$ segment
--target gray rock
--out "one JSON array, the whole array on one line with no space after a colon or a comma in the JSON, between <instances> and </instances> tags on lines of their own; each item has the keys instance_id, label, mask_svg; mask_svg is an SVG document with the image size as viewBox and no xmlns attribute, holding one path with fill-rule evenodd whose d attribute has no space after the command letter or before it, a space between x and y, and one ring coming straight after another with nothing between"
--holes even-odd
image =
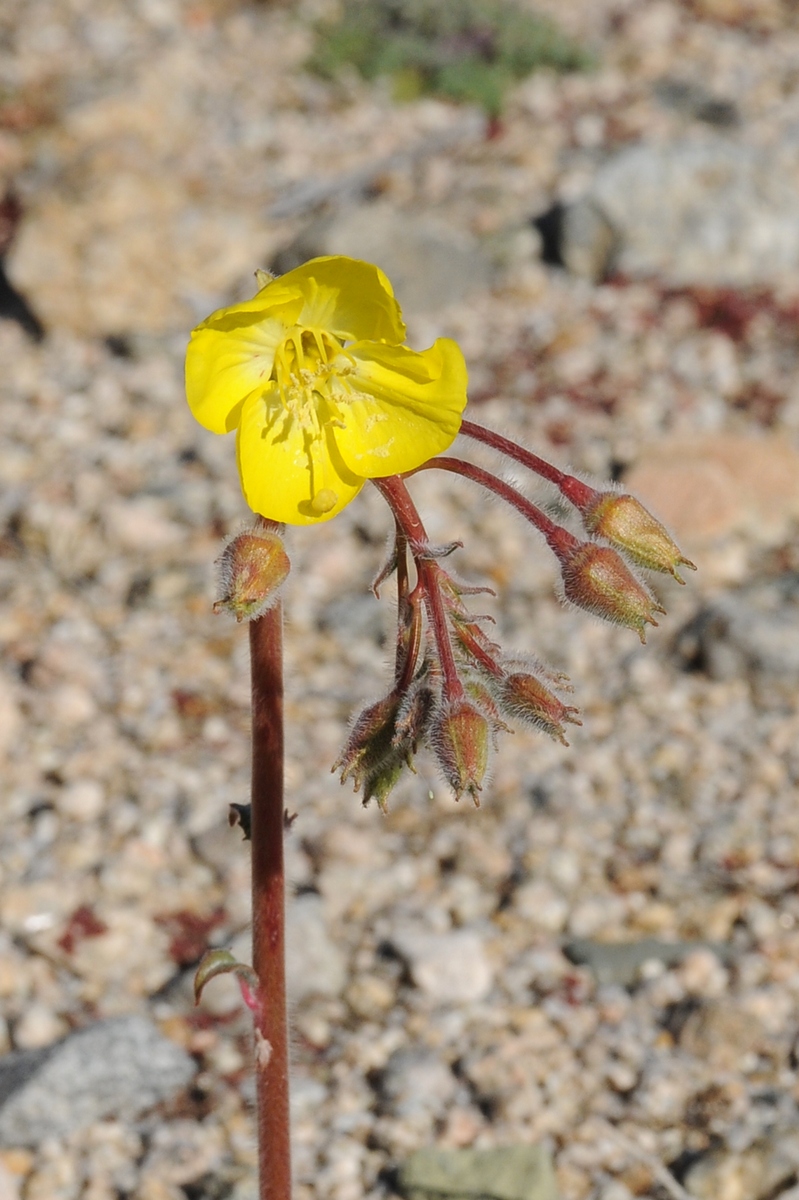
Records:
<instances>
[{"instance_id":1,"label":"gray rock","mask_svg":"<svg viewBox=\"0 0 799 1200\"><path fill-rule=\"evenodd\" d=\"M799 574L787 574L724 593L717 597L682 629L677 642L678 653L687 667L704 671L714 679L727 680L749 676L759 676L792 684L799 678Z\"/></svg>"},{"instance_id":2,"label":"gray rock","mask_svg":"<svg viewBox=\"0 0 799 1200\"><path fill-rule=\"evenodd\" d=\"M687 942L667 942L652 937L633 942L607 943L579 937L568 942L563 947L563 952L570 961L578 965L586 965L593 971L599 984L616 984L627 988L638 981L640 970L644 963L655 960L670 966L678 965L690 954L699 949L711 949L724 963L730 959L731 949L727 946L699 941Z\"/></svg>"},{"instance_id":3,"label":"gray rock","mask_svg":"<svg viewBox=\"0 0 799 1200\"><path fill-rule=\"evenodd\" d=\"M513 1146L483 1150L471 1149L451 1150L430 1148L418 1151L400 1168L398 1180L401 1193L409 1200L435 1200L439 1197L450 1197L454 1200L485 1198L492 1200L558 1200L557 1187L550 1154L543 1145Z\"/></svg>"},{"instance_id":4,"label":"gray rock","mask_svg":"<svg viewBox=\"0 0 799 1200\"><path fill-rule=\"evenodd\" d=\"M310 893L299 896L289 904L287 909L286 952L287 984L289 997L295 1003L311 995L334 997L339 996L346 982L347 970L345 959L330 933L324 918L323 902L319 896Z\"/></svg>"},{"instance_id":5,"label":"gray rock","mask_svg":"<svg viewBox=\"0 0 799 1200\"><path fill-rule=\"evenodd\" d=\"M695 284L741 286L773 282L799 269L799 207L796 203L799 145L788 143L774 149L741 145L720 135L680 140L666 145L644 144L623 150L600 168L590 188L563 216L561 258L576 273L598 280L612 267L631 277L655 276L677 285Z\"/></svg>"},{"instance_id":6,"label":"gray rock","mask_svg":"<svg viewBox=\"0 0 799 1200\"><path fill-rule=\"evenodd\" d=\"M457 930L442 934L432 933L410 927L395 931L391 941L408 964L414 983L434 1001L442 1004L475 1002L484 999L490 991L493 983L493 969L486 954L483 941L478 934L468 930Z\"/></svg>"},{"instance_id":7,"label":"gray rock","mask_svg":"<svg viewBox=\"0 0 799 1200\"><path fill-rule=\"evenodd\" d=\"M341 254L376 263L390 278L399 302L407 312L427 312L461 299L468 291L490 285L494 271L492 257L476 238L465 230L457 230L439 218L406 214L384 200L372 203L344 207L315 221L288 247L277 255L273 267L283 273L318 255Z\"/></svg>"},{"instance_id":8,"label":"gray rock","mask_svg":"<svg viewBox=\"0 0 799 1200\"><path fill-rule=\"evenodd\" d=\"M381 1084L381 1092L387 1108L396 1116L403 1117L422 1115L438 1116L454 1098L458 1085L452 1071L434 1054L428 1050L417 1048L396 1051L390 1058L383 1073Z\"/></svg>"},{"instance_id":9,"label":"gray rock","mask_svg":"<svg viewBox=\"0 0 799 1200\"><path fill-rule=\"evenodd\" d=\"M13 1052L0 1061L0 1145L35 1147L48 1137L60 1138L106 1117L129 1119L166 1100L188 1085L197 1070L195 1062L184 1050L160 1034L156 1027L144 1017L132 1016L95 1023L42 1050Z\"/></svg>"},{"instance_id":10,"label":"gray rock","mask_svg":"<svg viewBox=\"0 0 799 1200\"><path fill-rule=\"evenodd\" d=\"M714 94L698 83L681 79L666 77L656 82L654 89L655 98L666 108L677 112L688 118L704 122L719 128L730 128L740 123L740 114L733 100Z\"/></svg>"}]
</instances>

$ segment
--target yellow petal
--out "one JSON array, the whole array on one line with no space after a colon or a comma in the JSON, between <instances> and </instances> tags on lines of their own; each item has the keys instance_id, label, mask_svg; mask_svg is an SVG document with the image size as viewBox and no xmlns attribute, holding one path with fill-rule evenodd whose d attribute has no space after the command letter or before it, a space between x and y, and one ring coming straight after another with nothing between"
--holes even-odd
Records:
<instances>
[{"instance_id":1,"label":"yellow petal","mask_svg":"<svg viewBox=\"0 0 799 1200\"><path fill-rule=\"evenodd\" d=\"M467 398L467 372L462 353L456 343L448 339L440 339L424 352L366 343L357 343L347 348L355 360L355 373L342 381L351 387L351 400L338 406L344 427L335 429L335 437L343 459L352 471L367 478L375 478L412 470L449 447L457 435Z\"/></svg>"},{"instance_id":2,"label":"yellow petal","mask_svg":"<svg viewBox=\"0 0 799 1200\"><path fill-rule=\"evenodd\" d=\"M381 270L373 264L341 256L328 256L314 259L289 272L264 289L264 293L277 285L287 289L298 289L306 302L297 320L301 325L323 329L346 336L349 340L367 339L397 345L405 339L405 326L389 280Z\"/></svg>"},{"instance_id":3,"label":"yellow petal","mask_svg":"<svg viewBox=\"0 0 799 1200\"><path fill-rule=\"evenodd\" d=\"M238 424L238 409L242 401L256 389L265 387L269 380L277 347L285 335L286 327L282 319L239 311L245 306L235 306L215 313L192 333L186 357L186 394L192 413L199 422L214 433L227 433Z\"/></svg>"},{"instance_id":4,"label":"yellow petal","mask_svg":"<svg viewBox=\"0 0 799 1200\"><path fill-rule=\"evenodd\" d=\"M300 525L312 524L331 519L349 503L363 486L364 478L356 476L344 464L332 438L329 425L324 427L322 437L313 439L288 415L275 390L266 395L252 394L243 404L237 440L238 465L245 499L252 510L276 521Z\"/></svg>"}]
</instances>

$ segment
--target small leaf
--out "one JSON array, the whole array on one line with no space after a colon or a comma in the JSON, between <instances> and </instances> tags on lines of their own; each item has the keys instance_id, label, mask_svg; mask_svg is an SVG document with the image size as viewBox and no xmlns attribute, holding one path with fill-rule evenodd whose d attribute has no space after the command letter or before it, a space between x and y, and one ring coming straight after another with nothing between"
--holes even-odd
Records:
<instances>
[{"instance_id":1,"label":"small leaf","mask_svg":"<svg viewBox=\"0 0 799 1200\"><path fill-rule=\"evenodd\" d=\"M260 1006L260 987L258 978L253 968L238 961L228 949L216 949L206 952L199 964L194 980L195 1004L198 1004L205 986L210 980L220 975L232 973L236 975L244 1002L251 1011L257 1012Z\"/></svg>"}]
</instances>

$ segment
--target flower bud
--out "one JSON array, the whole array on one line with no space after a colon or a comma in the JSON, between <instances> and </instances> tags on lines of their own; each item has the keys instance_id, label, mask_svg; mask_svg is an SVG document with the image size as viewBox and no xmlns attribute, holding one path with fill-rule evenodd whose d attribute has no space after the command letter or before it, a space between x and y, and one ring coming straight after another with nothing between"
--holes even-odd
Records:
<instances>
[{"instance_id":1,"label":"flower bud","mask_svg":"<svg viewBox=\"0 0 799 1200\"><path fill-rule=\"evenodd\" d=\"M500 690L500 703L508 715L527 721L564 745L568 745L563 726L564 722L579 725L583 724L576 716L579 709L566 705L533 674L526 672L515 672L505 677Z\"/></svg>"},{"instance_id":2,"label":"flower bud","mask_svg":"<svg viewBox=\"0 0 799 1200\"><path fill-rule=\"evenodd\" d=\"M352 776L356 792L360 789L365 779L371 776L388 761L398 758L393 742L395 731L395 723L399 706L399 697L393 692L363 710L354 722L350 735L339 757L332 767L333 771L340 770L342 783Z\"/></svg>"},{"instance_id":3,"label":"flower bud","mask_svg":"<svg viewBox=\"0 0 799 1200\"><path fill-rule=\"evenodd\" d=\"M662 524L654 518L638 500L626 493L605 492L598 495L593 504L582 512L583 522L587 531L610 542L625 552L639 567L671 574L681 584L685 582L675 569L681 564L695 571L695 565L683 555Z\"/></svg>"},{"instance_id":4,"label":"flower bud","mask_svg":"<svg viewBox=\"0 0 799 1200\"><path fill-rule=\"evenodd\" d=\"M392 744L395 749L404 750L408 756L415 753L429 727L435 707L435 696L433 690L424 680L425 676L421 676L410 687L402 698L395 724Z\"/></svg>"},{"instance_id":5,"label":"flower bud","mask_svg":"<svg viewBox=\"0 0 799 1200\"><path fill-rule=\"evenodd\" d=\"M276 601L279 589L289 574L290 562L279 533L261 528L254 531L246 531L233 538L225 547L217 562L219 597L213 606L215 612L227 610L233 613L238 621L255 619L263 615Z\"/></svg>"},{"instance_id":6,"label":"flower bud","mask_svg":"<svg viewBox=\"0 0 799 1200\"><path fill-rule=\"evenodd\" d=\"M562 560L563 591L566 598L577 606L606 620L635 629L643 643L645 639L645 624L658 625L653 613L666 611L656 601L646 586L634 576L615 550L593 543L582 543Z\"/></svg>"},{"instance_id":7,"label":"flower bud","mask_svg":"<svg viewBox=\"0 0 799 1200\"><path fill-rule=\"evenodd\" d=\"M488 762L490 727L487 719L476 707L463 698L446 706L438 717L431 734L431 740L446 780L458 799L467 791L472 797L476 806L479 806L478 794L481 789Z\"/></svg>"},{"instance_id":8,"label":"flower bud","mask_svg":"<svg viewBox=\"0 0 799 1200\"><path fill-rule=\"evenodd\" d=\"M363 784L363 807L367 806L372 798L376 799L380 811L385 814L388 810L387 800L390 793L399 780L403 770L407 763L401 756L397 756L386 761L365 777Z\"/></svg>"}]
</instances>

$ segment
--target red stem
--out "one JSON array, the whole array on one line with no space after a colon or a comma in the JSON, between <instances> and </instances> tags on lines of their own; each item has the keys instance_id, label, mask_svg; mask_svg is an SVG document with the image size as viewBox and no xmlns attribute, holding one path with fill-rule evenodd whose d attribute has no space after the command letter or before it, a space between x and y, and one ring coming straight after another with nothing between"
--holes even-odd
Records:
<instances>
[{"instance_id":1,"label":"red stem","mask_svg":"<svg viewBox=\"0 0 799 1200\"><path fill-rule=\"evenodd\" d=\"M460 432L511 458L557 486L563 495L580 510L590 507L599 497L600 493L578 479L561 471L551 464L502 435L467 420L462 420Z\"/></svg>"},{"instance_id":2,"label":"red stem","mask_svg":"<svg viewBox=\"0 0 799 1200\"><path fill-rule=\"evenodd\" d=\"M291 1180L287 1029L285 978L284 864L283 855L284 819L283 756L282 606L278 603L262 617L250 623L252 698L252 803L251 818L253 933L253 966L259 980L259 1007L255 1017L255 1061L258 1119L260 1200L291 1200Z\"/></svg>"},{"instance_id":3,"label":"red stem","mask_svg":"<svg viewBox=\"0 0 799 1200\"><path fill-rule=\"evenodd\" d=\"M541 532L555 555L562 561L573 553L582 543L565 529L554 522L513 487L489 472L466 461L451 457L434 457L417 470L436 468L458 474L479 484L493 492L512 506Z\"/></svg>"},{"instance_id":4,"label":"red stem","mask_svg":"<svg viewBox=\"0 0 799 1200\"><path fill-rule=\"evenodd\" d=\"M437 578L439 568L430 556L429 541L423 523L403 481L398 475L372 480L394 513L396 522L406 536L415 563L419 581L422 585L428 616L435 640L444 680L444 687L447 699L454 702L463 698L464 690L458 672L451 644L447 618Z\"/></svg>"}]
</instances>

